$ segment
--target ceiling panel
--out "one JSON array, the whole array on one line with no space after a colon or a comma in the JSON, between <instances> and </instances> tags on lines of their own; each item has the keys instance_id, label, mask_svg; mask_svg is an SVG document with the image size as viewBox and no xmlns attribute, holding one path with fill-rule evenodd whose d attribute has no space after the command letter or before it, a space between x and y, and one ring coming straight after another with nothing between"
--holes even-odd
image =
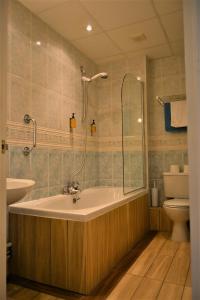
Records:
<instances>
[{"instance_id":1,"label":"ceiling panel","mask_svg":"<svg viewBox=\"0 0 200 300\"><path fill-rule=\"evenodd\" d=\"M102 58L114 55L120 54L120 50L116 47L113 44L108 37L104 34L97 34L99 35L94 35L90 37L82 39L75 41L73 41L73 44L84 53L92 59Z\"/></svg>"},{"instance_id":2,"label":"ceiling panel","mask_svg":"<svg viewBox=\"0 0 200 300\"><path fill-rule=\"evenodd\" d=\"M107 32L110 37L124 52L140 50L146 48L147 48L166 43L167 42L165 38L165 36L159 23L157 19L155 18L148 21L124 27L111 31ZM133 38L139 35L143 35L144 34L146 38L144 41L137 42L134 41Z\"/></svg>"},{"instance_id":3,"label":"ceiling panel","mask_svg":"<svg viewBox=\"0 0 200 300\"><path fill-rule=\"evenodd\" d=\"M165 29L170 41L174 41L178 40L183 39L184 34L183 29L183 16L182 11L167 15L161 17L161 21Z\"/></svg>"},{"instance_id":4,"label":"ceiling panel","mask_svg":"<svg viewBox=\"0 0 200 300\"><path fill-rule=\"evenodd\" d=\"M18 0L65 38L75 45L82 52L97 63L105 61L109 61L140 54L147 55L152 58L157 58L167 56L171 54L182 54L184 49L183 40L183 29L182 0ZM92 32L86 32L86 24L90 24L94 27ZM135 42L134 37L142 37L143 34L145 38Z\"/></svg>"},{"instance_id":5,"label":"ceiling panel","mask_svg":"<svg viewBox=\"0 0 200 300\"><path fill-rule=\"evenodd\" d=\"M180 10L182 10L182 0L153 0L155 7L157 11L160 15L162 15L174 12Z\"/></svg>"},{"instance_id":6,"label":"ceiling panel","mask_svg":"<svg viewBox=\"0 0 200 300\"><path fill-rule=\"evenodd\" d=\"M94 20L83 8L78 1L68 1L68 2L60 5L52 9L50 9L38 15L44 20L44 21L69 40L77 39L101 32L101 30L98 26ZM91 24L93 27L93 31L91 32L86 31L87 24Z\"/></svg>"},{"instance_id":7,"label":"ceiling panel","mask_svg":"<svg viewBox=\"0 0 200 300\"><path fill-rule=\"evenodd\" d=\"M33 12L35 13L39 13L45 10L52 8L65 2L66 2L70 0L19 0L19 2L20 2L29 9Z\"/></svg>"},{"instance_id":8,"label":"ceiling panel","mask_svg":"<svg viewBox=\"0 0 200 300\"><path fill-rule=\"evenodd\" d=\"M91 0L81 0L81 2L86 8L96 19L103 29L107 30L138 22L139 21L154 17L155 13L151 4L150 0Z\"/></svg>"},{"instance_id":9,"label":"ceiling panel","mask_svg":"<svg viewBox=\"0 0 200 300\"><path fill-rule=\"evenodd\" d=\"M95 62L98 64L107 63L120 60L125 59L126 59L126 56L123 54L117 54L119 55L110 56L102 58L95 59Z\"/></svg>"},{"instance_id":10,"label":"ceiling panel","mask_svg":"<svg viewBox=\"0 0 200 300\"><path fill-rule=\"evenodd\" d=\"M145 55L149 57L151 59L166 57L172 55L171 49L170 48L168 44L164 44L166 45L162 45L146 49L140 50L142 51L132 52L126 53L126 56L130 58L139 55Z\"/></svg>"}]
</instances>

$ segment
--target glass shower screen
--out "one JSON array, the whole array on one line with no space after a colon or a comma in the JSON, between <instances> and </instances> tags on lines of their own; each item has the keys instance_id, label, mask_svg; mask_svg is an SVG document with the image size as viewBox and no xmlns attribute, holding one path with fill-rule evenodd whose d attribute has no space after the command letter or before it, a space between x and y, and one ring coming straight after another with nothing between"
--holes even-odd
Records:
<instances>
[{"instance_id":1,"label":"glass shower screen","mask_svg":"<svg viewBox=\"0 0 200 300\"><path fill-rule=\"evenodd\" d=\"M124 75L121 91L122 119L122 133L123 167L123 188L124 194L126 194L139 189L145 187L145 149L144 110L144 92L143 83L135 78L133 74L128 73Z\"/></svg>"}]
</instances>

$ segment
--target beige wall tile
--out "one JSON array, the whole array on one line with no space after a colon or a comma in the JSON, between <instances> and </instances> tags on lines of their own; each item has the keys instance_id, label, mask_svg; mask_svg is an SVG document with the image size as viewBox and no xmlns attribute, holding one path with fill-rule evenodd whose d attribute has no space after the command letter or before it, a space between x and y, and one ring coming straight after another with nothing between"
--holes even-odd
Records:
<instances>
[{"instance_id":1,"label":"beige wall tile","mask_svg":"<svg viewBox=\"0 0 200 300\"><path fill-rule=\"evenodd\" d=\"M9 120L11 120L17 122L23 122L23 118L26 113L30 113L31 93L31 86L30 82L26 80L21 77L11 74L9 74L8 79L8 85L9 93L8 91L9 111Z\"/></svg>"},{"instance_id":2,"label":"beige wall tile","mask_svg":"<svg viewBox=\"0 0 200 300\"><path fill-rule=\"evenodd\" d=\"M32 117L36 119L38 127L38 146L45 143L45 149L47 156L47 163L48 165L49 142L53 149L58 147L58 153L62 146L60 145L74 147L68 149L67 156L74 153L74 149L77 150L78 145L83 145L83 140L85 133L85 125L81 124L83 99L82 92L80 65L84 66L88 76L94 75L97 71L97 66L67 41L60 36L46 24L15 0L10 0L9 12L8 71L9 84L8 87L8 111L7 118L10 123L9 131L9 137L11 141L12 150L9 156L11 161L14 155L19 153L24 146L18 146L27 140L27 144L31 144L31 126L22 127L24 114L29 113ZM37 188L32 194L33 198L44 196L51 195L63 187L59 184L51 186L49 179L54 170L45 170L45 177L48 179L42 189ZM97 97L96 89L90 84L89 88L92 92L89 98L88 123L93 119L97 119L96 109ZM69 117L75 111L78 124L73 142L69 134ZM24 158L20 156L17 170L10 169L10 175L15 173L25 177L24 169L20 167ZM34 170L33 162L31 158L32 164L29 176L33 176L38 182L40 177L40 172ZM89 180L82 173L80 176L82 183ZM63 178L69 178L69 171L66 169ZM93 164L96 171L98 162L96 159ZM72 167L78 168L78 163ZM17 139L19 145L14 144ZM77 137L76 134L81 134L81 137ZM95 182L98 182L96 174ZM16 126L14 122L19 122ZM81 153L76 154L81 157ZM88 156L88 160L93 159ZM39 154L34 151L36 156ZM87 124L89 134L89 125ZM93 141L93 145L97 142Z\"/></svg>"}]
</instances>

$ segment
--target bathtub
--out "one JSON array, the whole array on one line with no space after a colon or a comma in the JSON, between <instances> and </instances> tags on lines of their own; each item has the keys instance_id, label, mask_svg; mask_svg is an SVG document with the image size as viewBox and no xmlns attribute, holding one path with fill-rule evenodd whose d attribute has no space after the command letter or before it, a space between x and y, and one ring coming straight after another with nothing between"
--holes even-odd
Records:
<instances>
[{"instance_id":1,"label":"bathtub","mask_svg":"<svg viewBox=\"0 0 200 300\"><path fill-rule=\"evenodd\" d=\"M148 203L147 190L136 191L132 194L124 196L121 188L103 187L96 187L84 190L80 195L80 200L74 204L72 197L68 195L58 195L51 197L25 202L13 204L9 206L10 217L9 218L10 224L9 228L10 240L13 246L13 255L11 259L11 275L17 276L44 284L84 294L90 294L109 273L112 269L122 258L132 248L142 239L149 229Z\"/></svg>"},{"instance_id":2,"label":"bathtub","mask_svg":"<svg viewBox=\"0 0 200 300\"><path fill-rule=\"evenodd\" d=\"M9 206L9 212L12 213L22 214L36 216L53 218L69 220L82 221L88 221L101 215L115 208L146 194L148 192L145 190L141 190L125 196L123 194L123 189L120 187L96 187L94 188L90 188L85 190L80 193L80 199L75 204L73 201L73 196L69 195L64 195L60 194L55 196L29 201L13 204Z\"/></svg>"}]
</instances>

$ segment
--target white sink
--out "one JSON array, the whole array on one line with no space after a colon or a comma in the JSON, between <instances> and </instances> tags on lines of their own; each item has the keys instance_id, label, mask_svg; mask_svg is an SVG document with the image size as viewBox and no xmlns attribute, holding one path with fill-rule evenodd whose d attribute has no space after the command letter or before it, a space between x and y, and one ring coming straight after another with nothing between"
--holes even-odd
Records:
<instances>
[{"instance_id":1,"label":"white sink","mask_svg":"<svg viewBox=\"0 0 200 300\"><path fill-rule=\"evenodd\" d=\"M19 179L11 178L7 178L7 205L14 203L20 200L25 197L27 193L31 191L31 190L35 184L35 181L26 179Z\"/></svg>"}]
</instances>

